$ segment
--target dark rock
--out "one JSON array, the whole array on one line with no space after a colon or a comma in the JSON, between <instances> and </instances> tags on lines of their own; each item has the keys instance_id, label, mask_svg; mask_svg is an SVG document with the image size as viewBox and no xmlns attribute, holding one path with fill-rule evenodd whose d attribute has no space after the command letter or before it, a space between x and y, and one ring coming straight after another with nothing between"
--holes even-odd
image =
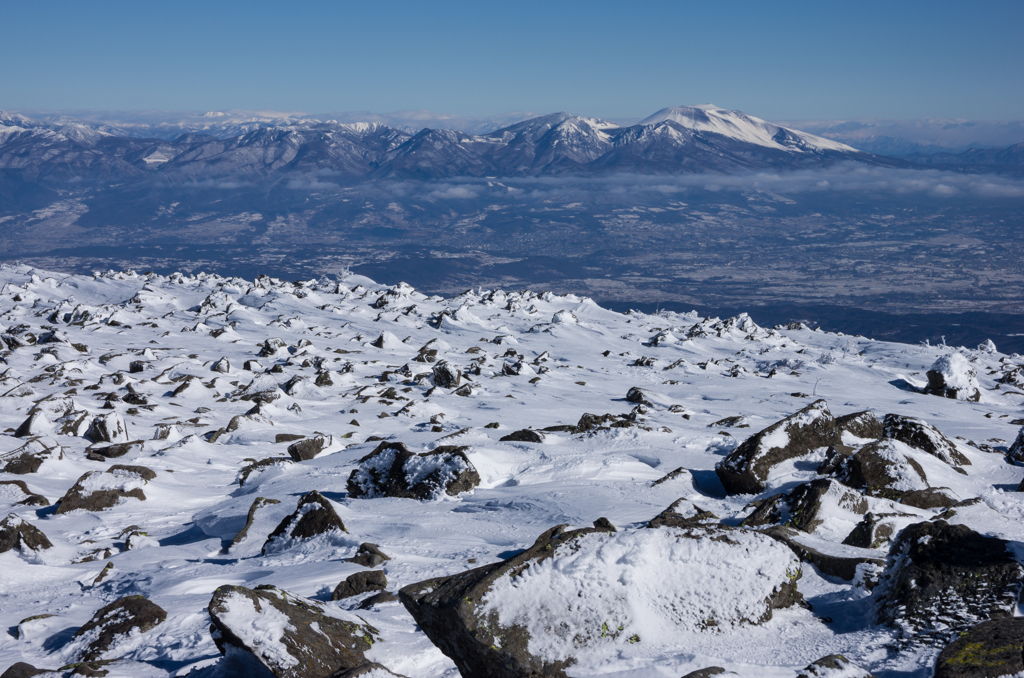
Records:
<instances>
[{"instance_id":1,"label":"dark rock","mask_svg":"<svg viewBox=\"0 0 1024 678\"><path fill-rule=\"evenodd\" d=\"M972 401L976 402L980 401L981 395L976 378L976 372L965 357L957 352L939 358L927 372L928 384L922 391L926 394L930 394L952 399Z\"/></svg>"},{"instance_id":2,"label":"dark rock","mask_svg":"<svg viewBox=\"0 0 1024 678\"><path fill-rule=\"evenodd\" d=\"M298 434L291 434L284 433L280 434L275 434L275 443L291 442L304 439L306 436Z\"/></svg>"},{"instance_id":3,"label":"dark rock","mask_svg":"<svg viewBox=\"0 0 1024 678\"><path fill-rule=\"evenodd\" d=\"M887 414L884 418L884 437L891 439L898 440L913 448L921 450L938 458L964 473L966 473L957 467L971 465L970 460L956 449L955 444L927 422L920 419L894 414Z\"/></svg>"},{"instance_id":4,"label":"dark rock","mask_svg":"<svg viewBox=\"0 0 1024 678\"><path fill-rule=\"evenodd\" d=\"M1 480L0 485L8 485L17 487L28 497L18 504L29 505L49 506L49 501L41 495L31 492L26 483L20 480Z\"/></svg>"},{"instance_id":5,"label":"dark rock","mask_svg":"<svg viewBox=\"0 0 1024 678\"><path fill-rule=\"evenodd\" d=\"M390 602L394 602L399 600L398 596L388 591L381 591L362 600L357 608L364 610L372 608L376 605Z\"/></svg>"},{"instance_id":6,"label":"dark rock","mask_svg":"<svg viewBox=\"0 0 1024 678\"><path fill-rule=\"evenodd\" d=\"M56 432L61 435L80 436L84 435L88 428L89 412L82 410L78 410L69 412L55 421Z\"/></svg>"},{"instance_id":7,"label":"dark rock","mask_svg":"<svg viewBox=\"0 0 1024 678\"><path fill-rule=\"evenodd\" d=\"M269 550L274 551L286 548L288 540L305 540L320 535L336 532L348 532L331 503L318 492L314 490L302 496L297 505L296 511L285 518L269 536L261 551L264 556Z\"/></svg>"},{"instance_id":8,"label":"dark rock","mask_svg":"<svg viewBox=\"0 0 1024 678\"><path fill-rule=\"evenodd\" d=\"M637 387L631 387L627 392L625 397L628 402L639 404L643 404L649 406L653 406L653 403L649 400L650 392L645 389Z\"/></svg>"},{"instance_id":9,"label":"dark rock","mask_svg":"<svg viewBox=\"0 0 1024 678\"><path fill-rule=\"evenodd\" d=\"M0 554L15 549L26 548L32 550L39 550L52 548L52 544L41 530L23 520L13 512L0 522Z\"/></svg>"},{"instance_id":10,"label":"dark rock","mask_svg":"<svg viewBox=\"0 0 1024 678\"><path fill-rule=\"evenodd\" d=\"M103 607L83 626L72 637L85 645L80 658L86 662L101 659L103 654L118 642L148 631L165 621L167 612L141 595L131 595L119 599Z\"/></svg>"},{"instance_id":11,"label":"dark rock","mask_svg":"<svg viewBox=\"0 0 1024 678\"><path fill-rule=\"evenodd\" d=\"M936 662L934 678L994 678L1024 674L1024 661L1021 654L1024 649L1024 618L1001 618L982 622L963 632L941 652Z\"/></svg>"},{"instance_id":12,"label":"dark rock","mask_svg":"<svg viewBox=\"0 0 1024 678\"><path fill-rule=\"evenodd\" d=\"M300 597L269 585L252 589L236 586L221 586L214 593L209 606L212 624L211 633L219 650L226 655L230 647L249 653L270 670L276 678L326 678L347 670L361 667L368 663L364 655L376 640L377 630L359 618L336 608L329 608L321 603ZM277 626L282 614L287 622L276 639L256 630L267 623Z\"/></svg>"},{"instance_id":13,"label":"dark rock","mask_svg":"<svg viewBox=\"0 0 1024 678\"><path fill-rule=\"evenodd\" d=\"M903 453L890 440L881 440L863 446L853 455L844 460L836 476L846 485L863 490L869 495L901 502L908 497L912 502L918 496L914 494L929 490L927 477L923 469L917 461Z\"/></svg>"},{"instance_id":14,"label":"dark rock","mask_svg":"<svg viewBox=\"0 0 1024 678\"><path fill-rule=\"evenodd\" d=\"M820 475L834 475L839 469L847 457L851 456L855 453L855 449L846 445L834 444L827 449L825 455L825 460L816 468L816 472Z\"/></svg>"},{"instance_id":15,"label":"dark rock","mask_svg":"<svg viewBox=\"0 0 1024 678\"><path fill-rule=\"evenodd\" d=\"M330 678L357 678L361 677L370 678L386 678L390 677L399 678L406 678L399 674L395 674L379 663L372 662L353 669L343 670L332 675Z\"/></svg>"},{"instance_id":16,"label":"dark rock","mask_svg":"<svg viewBox=\"0 0 1024 678\"><path fill-rule=\"evenodd\" d=\"M898 629L903 637L934 643L946 643L959 632L979 622L998 617L1012 617L1024 580L1024 570L1008 549L1006 540L984 536L963 525L953 525L941 520L913 524L905 528L893 543L878 587L875 591L877 620Z\"/></svg>"},{"instance_id":17,"label":"dark rock","mask_svg":"<svg viewBox=\"0 0 1024 678\"><path fill-rule=\"evenodd\" d=\"M91 446L88 451L105 459L114 458L118 458L130 453L143 451L144 447L144 441L140 440L130 441L131 442L120 443L104 446Z\"/></svg>"},{"instance_id":18,"label":"dark rock","mask_svg":"<svg viewBox=\"0 0 1024 678\"><path fill-rule=\"evenodd\" d=\"M0 678L31 678L36 675L53 672L47 669L39 669L31 665L24 662L17 662L6 669L0 676Z\"/></svg>"},{"instance_id":19,"label":"dark rock","mask_svg":"<svg viewBox=\"0 0 1024 678\"><path fill-rule=\"evenodd\" d=\"M1007 454L1007 458L1011 461L1018 464L1024 464L1024 426L1019 431L1014 441L1008 449Z\"/></svg>"},{"instance_id":20,"label":"dark rock","mask_svg":"<svg viewBox=\"0 0 1024 678\"><path fill-rule=\"evenodd\" d=\"M21 475L38 472L44 461L55 455L59 458L63 457L62 449L57 445L50 446L40 438L30 440L25 444L11 452L0 456L1 472Z\"/></svg>"},{"instance_id":21,"label":"dark rock","mask_svg":"<svg viewBox=\"0 0 1024 678\"><path fill-rule=\"evenodd\" d=\"M817 547L800 540L801 532L788 527L776 525L763 530L763 534L769 536L786 545L803 561L812 563L822 573L848 581L856 579L859 565L868 564L880 567L884 564L882 559L865 555L853 556L843 553L843 549L833 549L834 544L820 540Z\"/></svg>"},{"instance_id":22,"label":"dark rock","mask_svg":"<svg viewBox=\"0 0 1024 678\"><path fill-rule=\"evenodd\" d=\"M33 409L25 420L19 426L14 433L14 437L20 438L44 435L51 433L53 428L52 424L41 410Z\"/></svg>"},{"instance_id":23,"label":"dark rock","mask_svg":"<svg viewBox=\"0 0 1024 678\"><path fill-rule=\"evenodd\" d=\"M648 522L646 528L673 527L687 527L706 522L718 521L718 516L697 506L684 497L673 502L670 506Z\"/></svg>"},{"instance_id":24,"label":"dark rock","mask_svg":"<svg viewBox=\"0 0 1024 678\"><path fill-rule=\"evenodd\" d=\"M362 543L358 548L356 554L351 558L347 559L348 562L352 562L368 568L374 568L379 566L392 558L381 551L377 545L370 543Z\"/></svg>"},{"instance_id":25,"label":"dark rock","mask_svg":"<svg viewBox=\"0 0 1024 678\"><path fill-rule=\"evenodd\" d=\"M254 473L259 473L272 467L281 464L289 464L294 463L292 459L287 457L273 457L254 462L242 468L239 474L239 487L243 486L248 478Z\"/></svg>"},{"instance_id":26,"label":"dark rock","mask_svg":"<svg viewBox=\"0 0 1024 678\"><path fill-rule=\"evenodd\" d=\"M884 428L882 422L870 411L862 411L841 416L836 419L836 423L841 431L846 431L859 438L865 439L876 440L883 437Z\"/></svg>"},{"instance_id":27,"label":"dark rock","mask_svg":"<svg viewBox=\"0 0 1024 678\"><path fill-rule=\"evenodd\" d=\"M449 446L439 446L429 453L413 454L404 444L384 441L368 455L359 460L359 467L351 473L347 485L349 496L353 498L399 497L423 500L435 498L443 493L454 496L471 490L479 484L480 478L475 468L465 454L469 447Z\"/></svg>"},{"instance_id":28,"label":"dark rock","mask_svg":"<svg viewBox=\"0 0 1024 678\"><path fill-rule=\"evenodd\" d=\"M435 386L442 388L453 388L458 387L462 377L461 371L444 360L435 364L432 371L433 379Z\"/></svg>"},{"instance_id":29,"label":"dark rock","mask_svg":"<svg viewBox=\"0 0 1024 678\"><path fill-rule=\"evenodd\" d=\"M229 373L231 369L230 362L226 357L222 357L211 365L211 371L224 374Z\"/></svg>"},{"instance_id":30,"label":"dark rock","mask_svg":"<svg viewBox=\"0 0 1024 678\"><path fill-rule=\"evenodd\" d=\"M308 460L312 459L329 447L334 442L331 435L318 434L317 435L300 440L288 446L287 451L290 457L296 462Z\"/></svg>"},{"instance_id":31,"label":"dark rock","mask_svg":"<svg viewBox=\"0 0 1024 678\"><path fill-rule=\"evenodd\" d=\"M611 414L597 415L585 413L580 419L575 428L575 433L581 433L613 427L619 425L632 426L631 422L620 416Z\"/></svg>"},{"instance_id":32,"label":"dark rock","mask_svg":"<svg viewBox=\"0 0 1024 678\"><path fill-rule=\"evenodd\" d=\"M824 400L817 400L798 412L774 424L745 440L742 444L716 465L716 472L729 494L751 494L763 492L771 469L784 461L809 454L817 449L840 443L840 429L830 413Z\"/></svg>"},{"instance_id":33,"label":"dark rock","mask_svg":"<svg viewBox=\"0 0 1024 678\"><path fill-rule=\"evenodd\" d=\"M529 429L521 429L506 435L500 438L499 441L504 442L520 442L539 443L543 442L544 438L542 433Z\"/></svg>"},{"instance_id":34,"label":"dark rock","mask_svg":"<svg viewBox=\"0 0 1024 678\"><path fill-rule=\"evenodd\" d=\"M279 500L261 497L257 497L251 505L248 511L245 524L232 540L231 545L236 545L246 538L249 530L254 523L256 511L264 506L270 505L279 504Z\"/></svg>"},{"instance_id":35,"label":"dark rock","mask_svg":"<svg viewBox=\"0 0 1024 678\"><path fill-rule=\"evenodd\" d=\"M797 678L875 678L874 674L872 674L858 666L842 655L832 654L815 661L803 669Z\"/></svg>"},{"instance_id":36,"label":"dark rock","mask_svg":"<svg viewBox=\"0 0 1024 678\"><path fill-rule=\"evenodd\" d=\"M823 523L822 513L836 508L857 514L864 514L868 507L867 502L861 494L832 479L818 479L813 481L799 485L788 493L775 495L760 502L755 511L741 522L741 526L754 527L772 524L781 524L810 533Z\"/></svg>"},{"instance_id":37,"label":"dark rock","mask_svg":"<svg viewBox=\"0 0 1024 678\"><path fill-rule=\"evenodd\" d=\"M90 440L94 443L113 443L128 441L127 429L124 421L120 414L116 412L112 412L108 414L96 416L92 421L85 435Z\"/></svg>"},{"instance_id":38,"label":"dark rock","mask_svg":"<svg viewBox=\"0 0 1024 678\"><path fill-rule=\"evenodd\" d=\"M147 482L156 478L156 472L144 466L134 465L116 464L111 466L107 469L107 473L116 474L130 474L138 476Z\"/></svg>"},{"instance_id":39,"label":"dark rock","mask_svg":"<svg viewBox=\"0 0 1024 678\"><path fill-rule=\"evenodd\" d=\"M145 369L147 363L145 361L137 360L129 362L129 373L133 374L142 373Z\"/></svg>"},{"instance_id":40,"label":"dark rock","mask_svg":"<svg viewBox=\"0 0 1024 678\"><path fill-rule=\"evenodd\" d=\"M733 672L728 672L722 667L713 666L700 669L686 674L681 678L712 678L713 676L726 675L737 675Z\"/></svg>"},{"instance_id":41,"label":"dark rock","mask_svg":"<svg viewBox=\"0 0 1024 678\"><path fill-rule=\"evenodd\" d=\"M287 342L279 338L268 338L260 345L261 349L258 354L259 357L270 357L276 355L279 351L287 346Z\"/></svg>"},{"instance_id":42,"label":"dark rock","mask_svg":"<svg viewBox=\"0 0 1024 678\"><path fill-rule=\"evenodd\" d=\"M335 601L373 591L383 591L387 586L387 578L382 570L368 570L350 575L334 589L330 600Z\"/></svg>"},{"instance_id":43,"label":"dark rock","mask_svg":"<svg viewBox=\"0 0 1024 678\"><path fill-rule=\"evenodd\" d=\"M138 487L127 487L133 483L118 478L109 470L105 472L92 471L82 475L59 501L55 513L61 514L80 509L91 511L101 511L115 506L120 503L122 499L134 498L145 502L146 497L142 489Z\"/></svg>"},{"instance_id":44,"label":"dark rock","mask_svg":"<svg viewBox=\"0 0 1024 678\"><path fill-rule=\"evenodd\" d=\"M861 548L876 549L884 546L891 541L897 530L896 524L891 518L898 517L910 517L899 514L874 514L869 511L844 540L842 544Z\"/></svg>"}]
</instances>

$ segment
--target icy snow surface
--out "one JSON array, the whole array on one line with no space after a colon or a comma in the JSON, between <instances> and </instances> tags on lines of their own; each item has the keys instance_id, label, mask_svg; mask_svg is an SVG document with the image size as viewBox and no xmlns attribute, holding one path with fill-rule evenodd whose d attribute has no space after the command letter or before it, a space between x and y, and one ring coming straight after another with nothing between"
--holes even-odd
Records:
<instances>
[{"instance_id":1,"label":"icy snow surface","mask_svg":"<svg viewBox=\"0 0 1024 678\"><path fill-rule=\"evenodd\" d=\"M1017 434L1024 394L996 379L1024 359L988 351L961 350L986 395L982 404L921 394L910 388L948 348L894 344L803 329L767 330L745 317L722 322L689 314L616 314L577 296L474 290L445 301L402 286L392 290L361 277L298 283L205 276L113 274L76 277L10 266L0 270L0 335L26 329L40 338L52 327L58 341L4 352L0 388L0 464L28 441L11 436L40 398L64 395L72 410L123 415L129 440L145 440L143 448L104 462L86 459L87 439L55 430L39 440L54 450L35 474L0 474L55 502L84 474L119 464L146 466L157 476L142 485L137 476L94 475L87 482L144 488L146 501L132 499L102 512L55 514L52 506L22 506L20 489L3 486L0 511L16 514L48 535L53 549L0 553L0 623L18 632L0 634L0 668L21 660L48 669L61 666L70 636L105 603L140 592L169 612L165 622L118 649L139 675L229 676L235 659L222 659L209 633L207 606L217 586L271 584L339 610L354 610L360 598L329 602L332 588L362 567L348 561L362 541L376 544L393 559L383 563L390 589L509 558L556 524L586 526L604 516L621 530L612 542L593 537L596 558L579 566L641 578L650 596L610 602L641 642L580 654L571 676L670 677L716 664L745 676L793 677L810 661L839 652L883 678L929 676L937 649L892 654L893 631L873 624L869 592L803 565L799 589L815 607L780 610L764 626L726 625L705 632L691 628L698 578L735 574L727 585L754 592L757 581L737 562L691 572L683 563L693 555L645 548L645 523L682 496L733 526L750 513L755 496L725 496L713 466L744 439L822 397L834 416L865 410L918 417L938 427L972 462L963 476L938 459L893 443L891 450L918 460L933 486L949 486L959 497L983 500L955 517L978 531L1010 539L1015 552L1024 553L1024 495L1014 491L1024 474L1000 453ZM350 499L345 485L357 462L380 444L370 436L403 443L419 454L443 445L463 445L482 482L473 492L424 502L390 498ZM409 678L454 678L455 666L419 631L405 608L393 601L358 613L381 632L368 657ZM311 489L333 503L349 533L281 545L262 557L266 537ZM541 443L499 442L499 438L519 429L575 425L584 413L627 415L635 407L624 396L635 385L651 394L633 426L576 434L549 430ZM288 456L277 434L332 435L335 444L310 461L272 464L240 483L240 471L255 460ZM421 348L434 339L435 361L447 360L473 385L469 396L434 387ZM815 478L819 460L795 459L773 471L763 498ZM530 574L553 582L552 600L588 583L583 573L552 566ZM856 517L837 505L812 537L839 544ZM245 540L230 546L256 496L280 500L259 508ZM872 499L870 509L930 518L938 513ZM273 397L242 425L210 442L206 437L255 407L266 393ZM122 532L131 525L148 534L148 548L127 550ZM275 354L256 357L269 337L285 342ZM505 362L530 365L518 376L500 376ZM63 405L41 405L51 423L61 419ZM674 615L686 622L674 633L657 615ZM681 466L692 472L656 485L651 483ZM750 428L711 426L739 415ZM288 394L281 388L297 375L308 380ZM227 374L210 369L223 357L231 364ZM247 359L260 361L257 374L242 369ZM108 562L114 566L98 584L94 580ZM40 613L55 617L18 624ZM386 332L383 349L370 344Z\"/></svg>"}]
</instances>

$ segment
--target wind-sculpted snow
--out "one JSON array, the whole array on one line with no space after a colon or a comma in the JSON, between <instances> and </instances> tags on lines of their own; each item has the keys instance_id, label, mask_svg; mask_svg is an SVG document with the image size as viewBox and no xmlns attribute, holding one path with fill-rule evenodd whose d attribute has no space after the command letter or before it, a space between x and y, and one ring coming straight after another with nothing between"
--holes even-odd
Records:
<instances>
[{"instance_id":1,"label":"wind-sculpted snow","mask_svg":"<svg viewBox=\"0 0 1024 678\"><path fill-rule=\"evenodd\" d=\"M822 656L837 654L881 677L929 675L938 653L926 605L909 626L877 617L876 583L902 529L938 519L1005 541L1010 560L1024 553L1024 500L1021 459L1024 358L993 349L902 345L791 327L761 328L748 316L705 319L693 313L613 313L582 297L542 292L472 289L449 300L355 276L298 281L119 272L77 277L12 266L0 269L0 510L3 542L0 563L0 670L18 662L53 670L82 657L74 632L114 601L141 595L167 615L147 632L121 637L102 654L109 677L190 675L205 678L245 675L257 660L285 671L297 670L281 652L332 658L315 640L314 615L355 620L376 630L354 668L420 678L455 676L454 646L434 644L394 594L418 583L447 580L515 559L555 526L598 525L575 556L540 562L519 584L510 579L490 597L497 613L537 630L525 648L559 657L564 639L589 638L600 651L575 651L567 676L678 676L716 665L743 676L794 677ZM936 361L974 379L980 400L940 397L923 391ZM310 615L295 637L271 610L253 617L241 598L261 595L275 586L280 606L301 604ZM759 602L801 557L794 593L810 603L758 614ZM984 621L987 598L968 591L935 618L951 627ZM218 588L239 643L214 640L209 609ZM711 536L696 544L669 538L685 529L743 542L728 559ZM331 600L340 582L365 580L372 569L377 586ZM728 493L715 468L744 473L751 471ZM717 625L699 622L712 606Z\"/></svg>"}]
</instances>

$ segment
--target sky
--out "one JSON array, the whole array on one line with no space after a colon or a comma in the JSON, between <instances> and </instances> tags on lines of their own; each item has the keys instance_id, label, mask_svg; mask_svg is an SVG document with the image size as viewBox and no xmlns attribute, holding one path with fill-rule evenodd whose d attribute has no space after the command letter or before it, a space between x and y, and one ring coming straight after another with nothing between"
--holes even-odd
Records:
<instances>
[{"instance_id":1,"label":"sky","mask_svg":"<svg viewBox=\"0 0 1024 678\"><path fill-rule=\"evenodd\" d=\"M0 8L0 110L152 110L192 111L238 109L309 112L426 110L468 116L486 116L517 111L564 112L608 118L640 118L668 105L711 103L770 119L901 118L937 117L988 120L1024 118L1024 2L976 0L970 3L941 1L689 2L520 1L516 2L271 2L264 0L173 3L51 0L42 2L3 2Z\"/></svg>"}]
</instances>

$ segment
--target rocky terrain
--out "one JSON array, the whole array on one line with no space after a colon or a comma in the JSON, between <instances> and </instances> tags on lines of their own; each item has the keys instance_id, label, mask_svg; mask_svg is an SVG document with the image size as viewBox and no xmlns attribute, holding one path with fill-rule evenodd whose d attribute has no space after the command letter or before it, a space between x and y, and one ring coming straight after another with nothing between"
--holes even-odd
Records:
<instances>
[{"instance_id":1,"label":"rocky terrain","mask_svg":"<svg viewBox=\"0 0 1024 678\"><path fill-rule=\"evenodd\" d=\"M723 319L680 313L615 313L577 295L474 289L446 299L352 275L303 281L122 273L67 275L19 266L0 268L0 500L5 503L0 529L1 676L275 676L279 678L543 676L981 677L1020 674L1024 629L1018 620L1023 568L1024 358L987 341L976 348L898 344L812 330L800 324L763 328L744 315Z\"/></svg>"}]
</instances>

